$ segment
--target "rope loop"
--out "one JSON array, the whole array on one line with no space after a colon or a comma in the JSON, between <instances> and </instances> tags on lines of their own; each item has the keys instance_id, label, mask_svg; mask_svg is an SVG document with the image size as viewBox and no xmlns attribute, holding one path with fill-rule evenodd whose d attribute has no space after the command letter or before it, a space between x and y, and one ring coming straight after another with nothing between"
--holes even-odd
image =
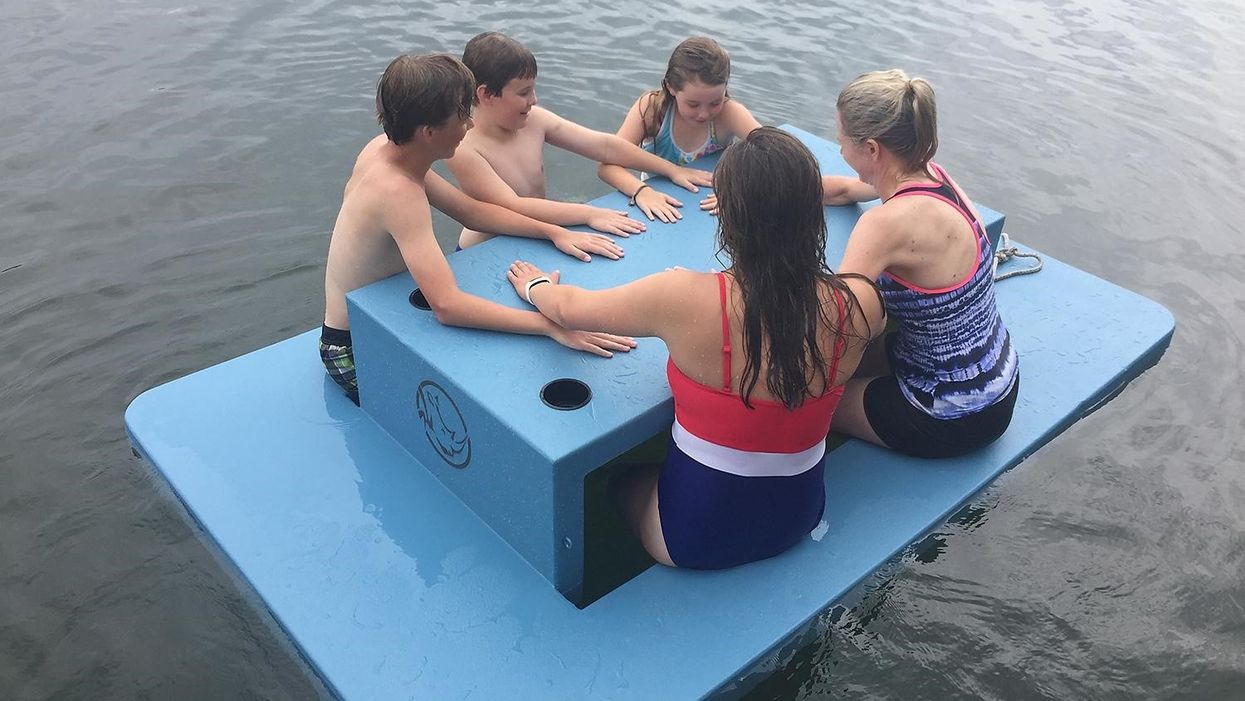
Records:
<instances>
[{"instance_id":1,"label":"rope loop","mask_svg":"<svg viewBox=\"0 0 1245 701\"><path fill-rule=\"evenodd\" d=\"M993 256L992 271L993 277L996 282L1021 275L1026 275L1039 272L1045 265L1039 254L1020 251L1018 247L1010 245L1010 239L1007 233L1002 232L997 249ZM1028 258L1036 260L1036 264L1028 267L1007 271L1001 274L997 272L999 265L1014 258Z\"/></svg>"}]
</instances>

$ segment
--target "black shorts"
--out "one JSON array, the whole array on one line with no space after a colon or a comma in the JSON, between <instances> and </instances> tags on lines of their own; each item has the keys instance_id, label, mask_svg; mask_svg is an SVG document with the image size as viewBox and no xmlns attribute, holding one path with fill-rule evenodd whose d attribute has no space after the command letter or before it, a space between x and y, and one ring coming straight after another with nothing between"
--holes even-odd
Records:
<instances>
[{"instance_id":1,"label":"black shorts","mask_svg":"<svg viewBox=\"0 0 1245 701\"><path fill-rule=\"evenodd\" d=\"M863 400L865 414L875 433L892 450L917 457L928 458L945 458L967 454L992 442L1002 435L1010 423L1021 380L1018 373L1011 390L994 404L968 416L952 419L938 419L927 414L911 404L901 390L897 378L893 375L875 378L865 389Z\"/></svg>"}]
</instances>

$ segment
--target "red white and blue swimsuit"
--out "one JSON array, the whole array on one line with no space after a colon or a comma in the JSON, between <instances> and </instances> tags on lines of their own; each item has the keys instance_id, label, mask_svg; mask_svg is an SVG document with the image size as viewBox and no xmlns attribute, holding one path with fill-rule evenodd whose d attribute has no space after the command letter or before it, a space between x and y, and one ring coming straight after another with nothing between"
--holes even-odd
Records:
<instances>
[{"instance_id":1,"label":"red white and blue swimsuit","mask_svg":"<svg viewBox=\"0 0 1245 701\"><path fill-rule=\"evenodd\" d=\"M795 545L819 524L824 510L824 465L825 441L834 412L843 393L843 386L828 387L826 392L791 411L780 402L751 399L751 410L731 388L731 351L725 275L718 273L722 315L723 351L722 389L706 386L686 376L670 359L666 371L676 406L671 445L658 482L658 503L663 535L673 563L683 568L720 569L774 556ZM834 380L845 343L841 335L835 346L827 383ZM844 323L845 308L836 291L840 329Z\"/></svg>"}]
</instances>

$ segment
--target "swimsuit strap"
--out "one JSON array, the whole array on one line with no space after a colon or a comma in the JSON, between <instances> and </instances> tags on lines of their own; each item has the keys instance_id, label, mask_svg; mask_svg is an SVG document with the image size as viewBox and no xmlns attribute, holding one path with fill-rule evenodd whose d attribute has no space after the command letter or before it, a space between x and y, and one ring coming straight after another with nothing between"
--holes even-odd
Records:
<instances>
[{"instance_id":1,"label":"swimsuit strap","mask_svg":"<svg viewBox=\"0 0 1245 701\"><path fill-rule=\"evenodd\" d=\"M958 211L969 224L975 236L981 239L988 240L983 224L973 216L961 198L957 187L951 177L942 167L931 161L929 164L939 185L928 185L916 184L900 188L889 199L894 199L900 197L924 195L933 197L950 205Z\"/></svg>"},{"instance_id":2,"label":"swimsuit strap","mask_svg":"<svg viewBox=\"0 0 1245 701\"><path fill-rule=\"evenodd\" d=\"M836 329L836 338L830 372L826 379L826 385L822 393L828 392L832 386L837 374L839 363L845 352L846 336L843 329L846 318L846 306L837 288L832 290L838 311L838 323Z\"/></svg>"},{"instance_id":3,"label":"swimsuit strap","mask_svg":"<svg viewBox=\"0 0 1245 701\"><path fill-rule=\"evenodd\" d=\"M717 272L720 293L723 346L723 389L729 392L731 388L731 357L730 330L727 307L726 282L724 273Z\"/></svg>"},{"instance_id":4,"label":"swimsuit strap","mask_svg":"<svg viewBox=\"0 0 1245 701\"><path fill-rule=\"evenodd\" d=\"M657 133L654 137L654 141L658 137L664 134L668 137L672 144L675 142L673 141L672 126L673 108L676 106L672 103L667 106L663 115Z\"/></svg>"},{"instance_id":5,"label":"swimsuit strap","mask_svg":"<svg viewBox=\"0 0 1245 701\"><path fill-rule=\"evenodd\" d=\"M930 165L939 179L950 191L953 197L954 203L982 241L988 242L988 236L983 222L975 217L961 198L958 186L950 175L939 165L931 161Z\"/></svg>"}]
</instances>

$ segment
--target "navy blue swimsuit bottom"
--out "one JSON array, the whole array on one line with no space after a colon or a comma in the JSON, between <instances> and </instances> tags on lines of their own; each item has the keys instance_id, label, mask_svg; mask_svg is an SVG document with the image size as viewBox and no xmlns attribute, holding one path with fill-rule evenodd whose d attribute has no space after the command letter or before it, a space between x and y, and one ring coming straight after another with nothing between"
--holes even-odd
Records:
<instances>
[{"instance_id":1,"label":"navy blue swimsuit bottom","mask_svg":"<svg viewBox=\"0 0 1245 701\"><path fill-rule=\"evenodd\" d=\"M825 456L805 472L790 476L741 476L721 471L702 464L685 454L672 440L658 483L658 506L664 539L672 561L679 567L698 569L721 569L771 557L789 549L806 537L820 523L825 507L824 474Z\"/></svg>"}]
</instances>

